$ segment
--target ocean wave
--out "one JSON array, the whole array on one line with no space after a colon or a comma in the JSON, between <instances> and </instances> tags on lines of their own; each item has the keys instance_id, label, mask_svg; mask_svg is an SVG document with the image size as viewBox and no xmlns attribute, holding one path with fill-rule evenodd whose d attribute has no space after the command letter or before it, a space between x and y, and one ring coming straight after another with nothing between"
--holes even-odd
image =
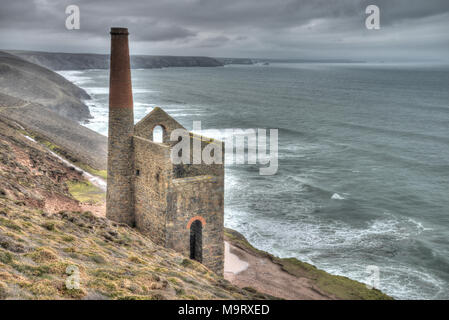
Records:
<instances>
[{"instance_id":1,"label":"ocean wave","mask_svg":"<svg viewBox=\"0 0 449 320\"><path fill-rule=\"evenodd\" d=\"M135 101L134 102L134 107L140 108L141 107L151 107L153 108L157 105L153 103L146 103Z\"/></svg>"},{"instance_id":2,"label":"ocean wave","mask_svg":"<svg viewBox=\"0 0 449 320\"><path fill-rule=\"evenodd\" d=\"M107 87L86 87L85 89L88 94L91 95L109 95L109 88Z\"/></svg>"},{"instance_id":3,"label":"ocean wave","mask_svg":"<svg viewBox=\"0 0 449 320\"><path fill-rule=\"evenodd\" d=\"M72 71L57 71L55 72L62 76L69 81L79 86L83 86L90 82L91 81L91 77L85 76L83 71L74 70Z\"/></svg>"}]
</instances>

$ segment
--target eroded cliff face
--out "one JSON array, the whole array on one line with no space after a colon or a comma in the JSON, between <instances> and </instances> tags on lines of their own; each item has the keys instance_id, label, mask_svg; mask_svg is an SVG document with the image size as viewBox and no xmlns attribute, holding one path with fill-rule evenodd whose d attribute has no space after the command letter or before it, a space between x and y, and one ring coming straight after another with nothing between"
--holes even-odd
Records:
<instances>
[{"instance_id":1,"label":"eroded cliff face","mask_svg":"<svg viewBox=\"0 0 449 320\"><path fill-rule=\"evenodd\" d=\"M0 118L0 299L200 299L261 299L269 297L256 292L235 287L200 264L173 251L156 245L148 238L131 228L112 222L91 210L73 196L82 194L85 184L87 189L90 185L74 168L66 165L40 144L26 137L27 133L16 123ZM73 270L79 272L80 288L66 287L66 281ZM91 203L92 208L101 205L102 199Z\"/></svg>"},{"instance_id":2,"label":"eroded cliff face","mask_svg":"<svg viewBox=\"0 0 449 320\"><path fill-rule=\"evenodd\" d=\"M61 116L77 121L87 119L91 117L88 107L81 101L84 99L89 99L89 95L83 90L61 76L54 72L41 66L31 63L11 54L0 51L0 93L6 94L23 100L41 104Z\"/></svg>"}]
</instances>

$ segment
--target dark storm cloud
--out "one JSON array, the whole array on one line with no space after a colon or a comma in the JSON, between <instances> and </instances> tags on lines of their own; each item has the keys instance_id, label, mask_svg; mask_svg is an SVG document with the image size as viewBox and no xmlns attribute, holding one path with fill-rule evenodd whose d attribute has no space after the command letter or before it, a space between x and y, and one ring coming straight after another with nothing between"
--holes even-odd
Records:
<instances>
[{"instance_id":1,"label":"dark storm cloud","mask_svg":"<svg viewBox=\"0 0 449 320\"><path fill-rule=\"evenodd\" d=\"M448 48L449 1L445 0L245 0L97 0L34 0L12 1L2 0L0 15L1 47L67 51L89 51L102 52L107 51L108 31L111 26L128 26L135 49L143 53L190 54L212 54L238 56L268 56L287 57L333 55L337 57L358 56L362 57L376 56L373 50L392 56L400 55L400 51L415 48L420 55L443 55ZM368 4L379 5L381 12L381 30L377 32L366 31L364 23L366 17L365 9ZM74 31L65 30L65 7L71 4L78 5L81 11L81 29ZM222 52L217 51L222 46Z\"/></svg>"}]
</instances>

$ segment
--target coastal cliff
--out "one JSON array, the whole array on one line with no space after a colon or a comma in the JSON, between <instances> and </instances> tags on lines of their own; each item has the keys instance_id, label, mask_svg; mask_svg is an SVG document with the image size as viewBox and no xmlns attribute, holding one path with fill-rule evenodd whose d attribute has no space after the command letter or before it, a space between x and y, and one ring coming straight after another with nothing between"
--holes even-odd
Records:
<instances>
[{"instance_id":1,"label":"coastal cliff","mask_svg":"<svg viewBox=\"0 0 449 320\"><path fill-rule=\"evenodd\" d=\"M29 62L8 53L0 52L0 116L17 122L50 141L55 143L63 148L65 153L68 158L78 159L98 170L106 169L107 138L79 124L79 122L91 117L88 107L82 101L89 98L86 92L61 76L48 69Z\"/></svg>"},{"instance_id":2,"label":"coastal cliff","mask_svg":"<svg viewBox=\"0 0 449 320\"><path fill-rule=\"evenodd\" d=\"M23 59L41 66L54 70L74 70L97 69L109 69L109 55L103 54L67 53L44 52L30 51L23 51L13 50L8 52ZM131 55L131 67L135 69L143 68L144 69L155 68L178 67L216 67L223 66L223 63L214 58L193 56L164 56L142 55Z\"/></svg>"},{"instance_id":3,"label":"coastal cliff","mask_svg":"<svg viewBox=\"0 0 449 320\"><path fill-rule=\"evenodd\" d=\"M27 95L27 88L32 88L40 80L43 92L50 92L56 87L50 79L57 79L52 71L27 66L31 75L7 72L1 74L4 78L0 91L0 299L273 299L277 297L287 299L390 299L378 290L369 290L362 284L344 277L332 275L295 259L281 259L253 248L238 232L227 229L225 233L230 250L225 260L232 254L248 265L239 271L225 268L225 278L219 277L202 265L168 249L158 246L132 228L115 223L105 218L105 192L85 177L78 167L99 178L105 179L106 138L80 125L70 113L61 115L56 106L44 105L39 95ZM76 267L80 274L81 287L69 290L65 285L68 276L67 267ZM27 63L14 60L7 53L3 63L4 68ZM9 76L21 83L21 88L9 88Z\"/></svg>"},{"instance_id":4,"label":"coastal cliff","mask_svg":"<svg viewBox=\"0 0 449 320\"><path fill-rule=\"evenodd\" d=\"M216 59L225 65L229 65L233 64L240 65L250 65L254 64L254 63L253 59L247 58L218 58Z\"/></svg>"},{"instance_id":5,"label":"coastal cliff","mask_svg":"<svg viewBox=\"0 0 449 320\"><path fill-rule=\"evenodd\" d=\"M0 51L0 92L9 95L17 97L21 99L35 102L43 105L62 116L77 120L82 120L90 117L90 113L88 107L81 101L84 99L89 99L89 95L82 89L76 86L61 76L41 66L31 63L11 54Z\"/></svg>"}]
</instances>

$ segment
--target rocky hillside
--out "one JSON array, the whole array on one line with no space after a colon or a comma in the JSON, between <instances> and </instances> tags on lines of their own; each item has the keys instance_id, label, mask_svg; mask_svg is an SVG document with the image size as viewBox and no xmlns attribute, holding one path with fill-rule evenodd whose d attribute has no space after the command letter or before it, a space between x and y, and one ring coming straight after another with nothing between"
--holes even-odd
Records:
<instances>
[{"instance_id":1,"label":"rocky hillside","mask_svg":"<svg viewBox=\"0 0 449 320\"><path fill-rule=\"evenodd\" d=\"M12 120L20 124L28 130L59 146L61 152L64 156L72 161L80 161L97 170L103 170L106 168L107 146L107 138L79 124L78 122L62 116L55 112L51 109L38 103L24 100L0 93L0 118Z\"/></svg>"},{"instance_id":2,"label":"rocky hillside","mask_svg":"<svg viewBox=\"0 0 449 320\"><path fill-rule=\"evenodd\" d=\"M109 69L109 55L101 54L67 53L41 52L31 51L18 51L14 50L9 52L28 61L53 70L73 70L96 69ZM213 58L207 57L183 56L162 56L140 55L131 55L131 68L154 68L177 67L214 67L223 66L223 63Z\"/></svg>"},{"instance_id":3,"label":"rocky hillside","mask_svg":"<svg viewBox=\"0 0 449 320\"><path fill-rule=\"evenodd\" d=\"M74 197L74 191L90 185L73 167L69 167L39 144L26 137L27 133L18 124L0 118L0 299L256 299L261 299L270 297L254 290L237 288L199 264L173 251L157 246L148 239L129 227L117 224L95 215ZM79 287L69 281L79 275Z\"/></svg>"},{"instance_id":4,"label":"rocky hillside","mask_svg":"<svg viewBox=\"0 0 449 320\"><path fill-rule=\"evenodd\" d=\"M62 116L75 120L82 120L90 117L90 113L88 108L81 100L90 98L85 91L71 83L63 77L41 66L31 63L11 54L0 51L0 93L5 94L19 98L23 100L32 101L47 107L51 110Z\"/></svg>"}]
</instances>

